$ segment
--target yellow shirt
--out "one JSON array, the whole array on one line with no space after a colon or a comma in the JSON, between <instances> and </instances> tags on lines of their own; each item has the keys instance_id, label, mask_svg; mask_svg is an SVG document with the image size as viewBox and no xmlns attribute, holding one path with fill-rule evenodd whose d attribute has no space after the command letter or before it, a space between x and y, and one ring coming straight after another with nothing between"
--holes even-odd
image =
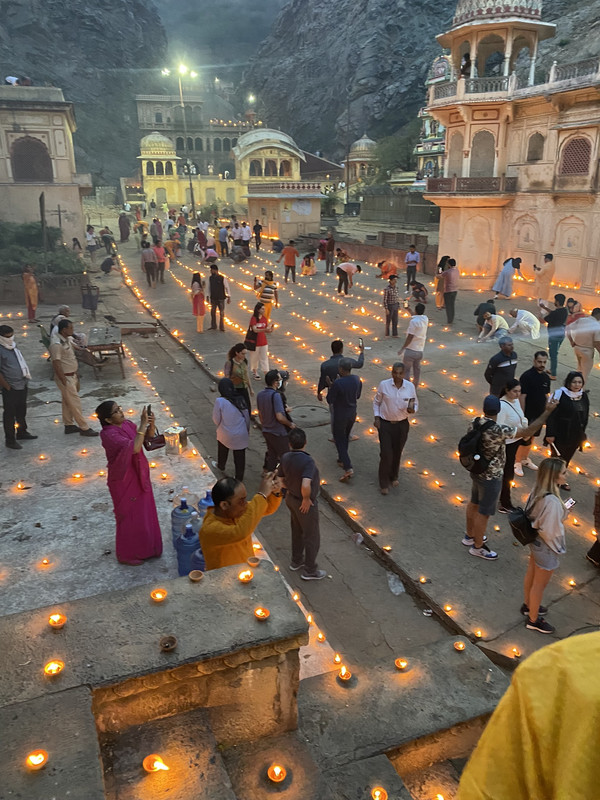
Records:
<instances>
[{"instance_id":1,"label":"yellow shirt","mask_svg":"<svg viewBox=\"0 0 600 800\"><path fill-rule=\"evenodd\" d=\"M278 509L282 498L270 494L267 500L261 495L257 494L248 504L242 516L234 520L216 516L212 509L208 509L199 533L200 542L206 565L207 570L217 569L223 567L243 563L250 557L254 555L252 544L252 533L262 518L273 513Z\"/></svg>"},{"instance_id":2,"label":"yellow shirt","mask_svg":"<svg viewBox=\"0 0 600 800\"><path fill-rule=\"evenodd\" d=\"M598 775L598 755L600 748L600 683L597 678L600 661L600 632L576 636L545 647L532 655L516 670L509 688L499 703L462 775L457 800L591 800L600 797L600 781Z\"/></svg>"}]
</instances>

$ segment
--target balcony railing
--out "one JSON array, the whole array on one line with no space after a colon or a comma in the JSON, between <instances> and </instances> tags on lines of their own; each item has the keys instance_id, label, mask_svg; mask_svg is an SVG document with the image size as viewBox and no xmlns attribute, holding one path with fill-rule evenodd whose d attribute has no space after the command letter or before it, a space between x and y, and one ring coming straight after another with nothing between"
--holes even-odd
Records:
<instances>
[{"instance_id":1,"label":"balcony railing","mask_svg":"<svg viewBox=\"0 0 600 800\"><path fill-rule=\"evenodd\" d=\"M438 84L434 86L434 99L442 99L448 97L452 97L456 95L457 91L457 85L456 81L450 81L452 82Z\"/></svg>"},{"instance_id":2,"label":"balcony railing","mask_svg":"<svg viewBox=\"0 0 600 800\"><path fill-rule=\"evenodd\" d=\"M468 94L479 93L502 92L506 92L508 88L508 77L500 76L501 77L485 77L469 78L465 79L465 92Z\"/></svg>"},{"instance_id":3,"label":"balcony railing","mask_svg":"<svg viewBox=\"0 0 600 800\"><path fill-rule=\"evenodd\" d=\"M517 177L472 177L430 178L427 181L427 186L426 191L430 193L436 193L451 194L455 193L474 194L507 193L514 193L517 189Z\"/></svg>"},{"instance_id":4,"label":"balcony railing","mask_svg":"<svg viewBox=\"0 0 600 800\"><path fill-rule=\"evenodd\" d=\"M569 80L589 76L599 72L599 67L600 59L596 57L570 64L562 65L555 65L549 81L553 79L556 81Z\"/></svg>"},{"instance_id":5,"label":"balcony railing","mask_svg":"<svg viewBox=\"0 0 600 800\"><path fill-rule=\"evenodd\" d=\"M286 193L294 194L300 192L321 192L321 184L317 182L273 182L269 183L252 183L247 186L250 193L261 193L266 194L275 193L279 194Z\"/></svg>"}]
</instances>

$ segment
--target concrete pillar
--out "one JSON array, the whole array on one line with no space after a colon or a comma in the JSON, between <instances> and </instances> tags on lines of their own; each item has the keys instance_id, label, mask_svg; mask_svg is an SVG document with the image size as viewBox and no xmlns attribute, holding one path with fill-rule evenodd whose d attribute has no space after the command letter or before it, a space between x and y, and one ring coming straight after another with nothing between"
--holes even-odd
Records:
<instances>
[{"instance_id":1,"label":"concrete pillar","mask_svg":"<svg viewBox=\"0 0 600 800\"><path fill-rule=\"evenodd\" d=\"M556 77L557 61L555 60L552 65L550 71L548 82L553 83L556 79Z\"/></svg>"},{"instance_id":2,"label":"concrete pillar","mask_svg":"<svg viewBox=\"0 0 600 800\"><path fill-rule=\"evenodd\" d=\"M534 45L533 52L531 56L529 72L528 81L528 85L530 86L534 85L535 79L535 70L537 54L538 46L538 41L536 36Z\"/></svg>"},{"instance_id":3,"label":"concrete pillar","mask_svg":"<svg viewBox=\"0 0 600 800\"><path fill-rule=\"evenodd\" d=\"M471 63L470 78L476 77L477 46L477 38L476 34L473 34L470 47Z\"/></svg>"},{"instance_id":4,"label":"concrete pillar","mask_svg":"<svg viewBox=\"0 0 600 800\"><path fill-rule=\"evenodd\" d=\"M513 42L514 37L512 28L508 33L507 40L505 44L504 63L503 73L506 78L509 74L510 62L512 56Z\"/></svg>"}]
</instances>

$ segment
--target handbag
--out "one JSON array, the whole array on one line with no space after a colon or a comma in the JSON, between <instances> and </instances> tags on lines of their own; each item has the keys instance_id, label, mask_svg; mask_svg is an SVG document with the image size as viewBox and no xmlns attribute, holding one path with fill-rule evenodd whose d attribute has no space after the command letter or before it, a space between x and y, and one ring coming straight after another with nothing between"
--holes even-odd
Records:
<instances>
[{"instance_id":1,"label":"handbag","mask_svg":"<svg viewBox=\"0 0 600 800\"><path fill-rule=\"evenodd\" d=\"M144 449L149 452L159 449L165 446L166 442L165 440L165 436L157 431L156 432L153 438L147 439L145 438L143 442Z\"/></svg>"},{"instance_id":2,"label":"handbag","mask_svg":"<svg viewBox=\"0 0 600 800\"><path fill-rule=\"evenodd\" d=\"M249 325L244 344L245 348L250 351L254 352L256 350L256 346L257 338L258 334L250 328L252 327Z\"/></svg>"}]
</instances>

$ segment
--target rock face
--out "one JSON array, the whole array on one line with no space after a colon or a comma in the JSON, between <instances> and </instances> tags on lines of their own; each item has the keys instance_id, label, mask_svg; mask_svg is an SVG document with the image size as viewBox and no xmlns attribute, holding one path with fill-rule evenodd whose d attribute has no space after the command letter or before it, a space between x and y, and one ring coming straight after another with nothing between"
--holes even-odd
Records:
<instances>
[{"instance_id":1,"label":"rock face","mask_svg":"<svg viewBox=\"0 0 600 800\"><path fill-rule=\"evenodd\" d=\"M353 141L366 131L374 138L389 135L413 118L425 99L425 81L430 64L441 51L434 37L450 27L457 0L339 0L333 5L317 0L292 0L282 11L246 73L245 88L258 94L260 114L273 126L279 126L290 133L305 149L320 149L330 156L343 157L348 140ZM543 4L542 20L558 24L556 37L541 44L538 79L550 68L553 60L568 63L600 53L600 25L597 3L580 4L572 0L548 0Z\"/></svg>"},{"instance_id":2,"label":"rock face","mask_svg":"<svg viewBox=\"0 0 600 800\"><path fill-rule=\"evenodd\" d=\"M78 129L75 138L77 166L79 172L92 172L95 184L115 183L120 175L130 175L135 168L138 149L137 117L134 97L136 93L152 92L159 73L158 67L165 64L167 42L161 23L152 5L141 0L104 0L92 3L79 0L0 0L0 75L30 75L36 85L52 84L61 87L67 100L74 102Z\"/></svg>"}]
</instances>

